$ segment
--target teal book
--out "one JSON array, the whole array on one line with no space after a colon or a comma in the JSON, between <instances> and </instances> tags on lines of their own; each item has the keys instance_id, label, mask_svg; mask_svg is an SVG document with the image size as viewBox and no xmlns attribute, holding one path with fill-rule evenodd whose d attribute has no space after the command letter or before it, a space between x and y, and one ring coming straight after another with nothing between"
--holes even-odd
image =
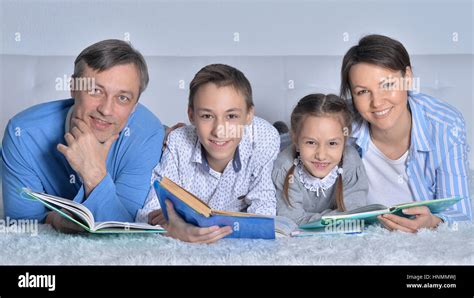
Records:
<instances>
[{"instance_id":1,"label":"teal book","mask_svg":"<svg viewBox=\"0 0 474 298\"><path fill-rule=\"evenodd\" d=\"M275 231L274 220L272 217L242 212L234 212L215 210L211 209L207 204L166 177L163 177L160 182L154 181L153 185L160 203L164 217L168 221L168 214L165 201L170 200L173 204L175 210L186 222L201 227L208 227L216 225L221 227L226 226L232 227L233 232L225 238L241 238L264 239L275 239Z\"/></svg>"},{"instance_id":2,"label":"teal book","mask_svg":"<svg viewBox=\"0 0 474 298\"><path fill-rule=\"evenodd\" d=\"M34 192L24 187L21 191L21 196L26 199L40 202L48 208L60 214L60 215L82 227L86 231L95 234L106 234L129 233L162 233L167 232L160 225L155 226L143 223L113 221L95 222L94 217L88 208L83 205L68 199L50 195L49 194Z\"/></svg>"},{"instance_id":3,"label":"teal book","mask_svg":"<svg viewBox=\"0 0 474 298\"><path fill-rule=\"evenodd\" d=\"M412 217L403 213L402 210L413 207L424 206L428 207L433 214L441 212L447 209L464 198L458 197L454 197L452 198L447 198L432 200L420 201L398 204L391 207L387 207L381 204L373 204L365 206L348 211L330 215L322 216L321 220L315 221L299 226L302 229L311 229L324 227L335 223L339 221L359 221L364 220L364 224L371 224L378 221L377 216L384 214L393 214L409 218Z\"/></svg>"}]
</instances>

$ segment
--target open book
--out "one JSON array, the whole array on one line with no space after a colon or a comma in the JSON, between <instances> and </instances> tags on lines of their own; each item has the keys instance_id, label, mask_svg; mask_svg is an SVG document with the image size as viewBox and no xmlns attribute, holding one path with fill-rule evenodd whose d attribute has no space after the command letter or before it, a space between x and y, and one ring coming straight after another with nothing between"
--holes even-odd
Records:
<instances>
[{"instance_id":1,"label":"open book","mask_svg":"<svg viewBox=\"0 0 474 298\"><path fill-rule=\"evenodd\" d=\"M168 215L165 200L170 200L173 204L175 210L186 222L201 227L207 227L217 225L221 227L226 226L232 226L233 232L225 238L244 238L275 239L275 229L273 217L241 212L232 212L216 210L211 209L207 204L166 177L163 177L160 182L154 181L153 185L160 203L164 217L168 221Z\"/></svg>"},{"instance_id":2,"label":"open book","mask_svg":"<svg viewBox=\"0 0 474 298\"><path fill-rule=\"evenodd\" d=\"M39 201L47 207L80 226L90 233L106 234L113 233L163 233L166 231L160 226L154 226L143 223L136 223L112 221L100 222L95 222L93 215L88 208L81 204L75 202L71 200L42 193L34 192L24 187L21 192L22 196L28 199ZM68 210L70 212L75 216L73 217L63 211L62 209Z\"/></svg>"},{"instance_id":3,"label":"open book","mask_svg":"<svg viewBox=\"0 0 474 298\"><path fill-rule=\"evenodd\" d=\"M448 198L432 200L409 202L388 207L381 204L373 204L365 206L348 211L330 215L322 216L321 220L314 221L300 226L299 228L307 229L318 228L337 223L339 221L353 221L355 222L363 220L365 224L370 224L378 221L377 216L384 214L393 214L409 218L412 217L403 213L402 210L408 208L421 206L425 206L430 209L431 213L435 214L445 210L464 198L458 197L454 197L452 198Z\"/></svg>"}]
</instances>

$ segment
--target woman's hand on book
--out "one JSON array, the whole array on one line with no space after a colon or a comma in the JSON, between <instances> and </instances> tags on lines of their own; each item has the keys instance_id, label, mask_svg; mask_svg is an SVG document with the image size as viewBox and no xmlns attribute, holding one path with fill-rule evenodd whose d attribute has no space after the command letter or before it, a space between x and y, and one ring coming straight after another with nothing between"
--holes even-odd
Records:
<instances>
[{"instance_id":1,"label":"woman's hand on book","mask_svg":"<svg viewBox=\"0 0 474 298\"><path fill-rule=\"evenodd\" d=\"M232 233L232 228L228 226L225 227L213 226L205 228L201 228L187 223L178 215L174 209L173 204L168 200L166 200L167 210L169 219L168 223L162 225L168 232L164 235L174 238L187 242L199 243L203 243L208 244L213 243L226 236Z\"/></svg>"},{"instance_id":2,"label":"woman's hand on book","mask_svg":"<svg viewBox=\"0 0 474 298\"><path fill-rule=\"evenodd\" d=\"M424 228L435 228L443 221L438 217L431 213L429 208L425 206L421 206L417 207L414 207L401 210L404 214L416 216L412 219L399 216L393 214L389 214L379 215L378 218L382 225L389 230L400 230L406 232L412 233L416 233L419 229Z\"/></svg>"},{"instance_id":3,"label":"woman's hand on book","mask_svg":"<svg viewBox=\"0 0 474 298\"><path fill-rule=\"evenodd\" d=\"M73 233L84 232L84 229L80 226L62 216L58 213L53 211L51 211L47 216L44 223L52 225L57 231L70 234ZM62 211L72 217L74 216L71 213L64 209L62 209Z\"/></svg>"}]
</instances>

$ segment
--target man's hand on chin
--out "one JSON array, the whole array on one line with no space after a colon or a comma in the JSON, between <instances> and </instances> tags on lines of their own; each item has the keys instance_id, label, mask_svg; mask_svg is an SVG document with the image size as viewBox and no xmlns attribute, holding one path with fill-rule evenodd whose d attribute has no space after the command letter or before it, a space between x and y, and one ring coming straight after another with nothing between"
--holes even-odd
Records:
<instances>
[{"instance_id":1,"label":"man's hand on chin","mask_svg":"<svg viewBox=\"0 0 474 298\"><path fill-rule=\"evenodd\" d=\"M82 120L77 118L73 118L72 121L73 126L69 133L68 131L64 137L68 146L58 143L57 148L65 157L70 165L81 177L83 181L85 194L86 198L107 174L106 163L107 156L111 146L118 137L118 134L112 136L103 143L99 142L87 124Z\"/></svg>"}]
</instances>

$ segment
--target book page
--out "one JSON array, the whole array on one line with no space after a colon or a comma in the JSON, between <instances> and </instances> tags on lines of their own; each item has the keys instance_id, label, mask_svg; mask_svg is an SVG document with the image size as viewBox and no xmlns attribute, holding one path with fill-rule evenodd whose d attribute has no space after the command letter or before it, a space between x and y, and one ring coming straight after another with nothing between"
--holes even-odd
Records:
<instances>
[{"instance_id":1,"label":"book page","mask_svg":"<svg viewBox=\"0 0 474 298\"><path fill-rule=\"evenodd\" d=\"M50 195L42 193L39 193L28 190L24 190L25 193L40 201L44 201L57 206L60 207L59 209L63 208L69 211L75 215L86 224L88 228L93 229L94 227L94 221L93 216L88 209L84 206L70 200ZM60 210L58 210L46 204L46 206L50 208L64 216L70 218Z\"/></svg>"},{"instance_id":2,"label":"book page","mask_svg":"<svg viewBox=\"0 0 474 298\"><path fill-rule=\"evenodd\" d=\"M167 190L171 194L195 210L199 213L207 217L211 216L211 208L204 202L191 193L174 182L166 177L163 177L161 181L159 182L158 186L163 188ZM154 183L155 191L157 188Z\"/></svg>"},{"instance_id":3,"label":"book page","mask_svg":"<svg viewBox=\"0 0 474 298\"><path fill-rule=\"evenodd\" d=\"M331 224L335 221L342 220L368 220L373 221L376 216L383 214L391 213L391 210L382 205L378 204L373 204L358 208L345 212L338 213L338 214L322 216L321 220L322 224L327 225Z\"/></svg>"},{"instance_id":4,"label":"book page","mask_svg":"<svg viewBox=\"0 0 474 298\"><path fill-rule=\"evenodd\" d=\"M338 213L337 215L345 215L361 213L388 209L387 207L381 204L371 204L347 211Z\"/></svg>"},{"instance_id":5,"label":"book page","mask_svg":"<svg viewBox=\"0 0 474 298\"><path fill-rule=\"evenodd\" d=\"M98 231L104 229L116 228L130 230L163 230L164 232L164 228L159 225L154 226L146 223L126 222L111 221L107 221L105 222L97 222L94 231Z\"/></svg>"},{"instance_id":6,"label":"book page","mask_svg":"<svg viewBox=\"0 0 474 298\"><path fill-rule=\"evenodd\" d=\"M463 199L460 197L454 197L452 198L445 198L432 200L420 201L411 202L403 204L399 204L392 207L391 209L394 212L404 209L413 207L422 206L427 206L430 210L433 213L437 213L442 211L453 205Z\"/></svg>"},{"instance_id":7,"label":"book page","mask_svg":"<svg viewBox=\"0 0 474 298\"><path fill-rule=\"evenodd\" d=\"M242 212L236 212L220 210L216 210L212 209L212 211L211 211L213 215L225 215L243 217L269 217L271 216L267 216L250 213Z\"/></svg>"}]
</instances>

